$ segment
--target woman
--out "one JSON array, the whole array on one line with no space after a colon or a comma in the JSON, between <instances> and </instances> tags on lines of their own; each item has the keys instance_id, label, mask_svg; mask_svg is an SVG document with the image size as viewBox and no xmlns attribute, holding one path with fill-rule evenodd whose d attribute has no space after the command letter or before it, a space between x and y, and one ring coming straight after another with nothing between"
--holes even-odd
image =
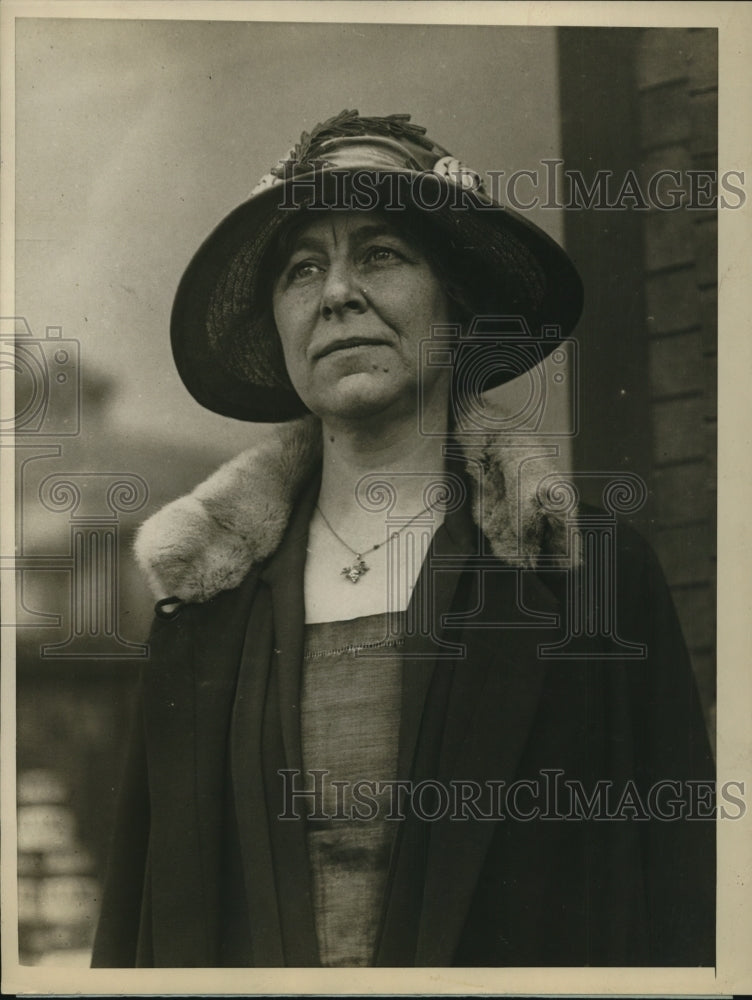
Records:
<instances>
[{"instance_id":1,"label":"woman","mask_svg":"<svg viewBox=\"0 0 752 1000\"><path fill-rule=\"evenodd\" d=\"M275 433L146 522L136 551L159 599L94 955L95 965L300 966L698 965L713 962L713 830L687 798L687 789L712 784L713 770L684 643L660 572L645 544L624 529L610 535L600 513L568 509L541 458L479 394L535 365L571 332L582 306L579 278L562 250L528 222L492 203L475 176L402 116L376 119L345 111L304 138L200 248L176 293L172 330L174 357L184 383L202 405L231 417L281 424ZM614 545L609 591L582 606L580 583L595 580L593 537ZM571 631L574 606L589 624L604 619L607 596L612 626Z\"/></svg>"}]
</instances>

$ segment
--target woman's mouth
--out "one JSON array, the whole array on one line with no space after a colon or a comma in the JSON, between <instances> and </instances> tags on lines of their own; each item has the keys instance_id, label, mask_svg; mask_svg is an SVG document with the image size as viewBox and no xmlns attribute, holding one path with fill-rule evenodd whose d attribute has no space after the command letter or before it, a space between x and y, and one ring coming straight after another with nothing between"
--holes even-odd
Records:
<instances>
[{"instance_id":1,"label":"woman's mouth","mask_svg":"<svg viewBox=\"0 0 752 1000\"><path fill-rule=\"evenodd\" d=\"M389 343L386 339L361 337L349 337L330 342L318 350L314 355L314 360L319 360L335 352L361 347L388 345Z\"/></svg>"}]
</instances>

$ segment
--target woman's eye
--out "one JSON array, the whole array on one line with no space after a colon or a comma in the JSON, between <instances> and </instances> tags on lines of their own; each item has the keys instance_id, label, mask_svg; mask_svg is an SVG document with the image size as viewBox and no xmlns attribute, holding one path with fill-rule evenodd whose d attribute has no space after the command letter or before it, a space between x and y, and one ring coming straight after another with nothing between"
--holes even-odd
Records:
<instances>
[{"instance_id":1,"label":"woman's eye","mask_svg":"<svg viewBox=\"0 0 752 1000\"><path fill-rule=\"evenodd\" d=\"M289 267L287 274L289 282L303 281L313 276L321 271L320 267L316 262L309 260L304 260L296 263Z\"/></svg>"},{"instance_id":2,"label":"woman's eye","mask_svg":"<svg viewBox=\"0 0 752 1000\"><path fill-rule=\"evenodd\" d=\"M380 263L387 263L400 258L399 254L394 248L383 246L373 246L366 253L365 258L367 262Z\"/></svg>"}]
</instances>

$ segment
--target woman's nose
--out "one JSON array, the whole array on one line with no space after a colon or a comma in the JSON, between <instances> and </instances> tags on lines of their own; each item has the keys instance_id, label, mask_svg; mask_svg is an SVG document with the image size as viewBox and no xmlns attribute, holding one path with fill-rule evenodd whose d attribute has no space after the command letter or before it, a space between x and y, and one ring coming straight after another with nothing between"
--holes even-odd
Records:
<instances>
[{"instance_id":1,"label":"woman's nose","mask_svg":"<svg viewBox=\"0 0 752 1000\"><path fill-rule=\"evenodd\" d=\"M364 311L367 305L364 291L359 284L356 269L346 262L330 264L322 290L321 303L321 314L327 319L347 311L360 312Z\"/></svg>"}]
</instances>

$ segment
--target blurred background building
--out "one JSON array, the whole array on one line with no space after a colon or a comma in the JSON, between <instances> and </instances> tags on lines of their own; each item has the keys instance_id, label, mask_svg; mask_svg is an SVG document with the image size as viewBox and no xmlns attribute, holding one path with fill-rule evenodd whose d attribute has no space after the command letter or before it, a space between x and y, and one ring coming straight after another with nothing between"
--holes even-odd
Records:
<instances>
[{"instance_id":1,"label":"blurred background building","mask_svg":"<svg viewBox=\"0 0 752 1000\"><path fill-rule=\"evenodd\" d=\"M23 318L1 332L27 345L27 367L16 368L18 535L17 726L20 949L23 962L87 964L136 675L151 617L151 599L129 553L136 525L266 431L208 414L191 401L171 368L167 331L173 290L191 253L216 222L241 200L301 131L347 106L375 115L404 110L477 171L537 169L548 159L591 180L599 169L646 180L659 169L686 171L717 168L717 50L714 30L463 27L100 21L31 18L19 23L17 37L17 212L16 313ZM558 440L562 464L576 471L633 472L648 484L648 501L632 518L659 552L682 620L712 731L715 695L716 210L566 209L537 205L530 217L566 245L583 275L588 304L577 334L579 365L570 371L570 396L546 412L546 427L555 430L575 398L581 415L578 434ZM511 386L509 400L527 389Z\"/></svg>"}]
</instances>

